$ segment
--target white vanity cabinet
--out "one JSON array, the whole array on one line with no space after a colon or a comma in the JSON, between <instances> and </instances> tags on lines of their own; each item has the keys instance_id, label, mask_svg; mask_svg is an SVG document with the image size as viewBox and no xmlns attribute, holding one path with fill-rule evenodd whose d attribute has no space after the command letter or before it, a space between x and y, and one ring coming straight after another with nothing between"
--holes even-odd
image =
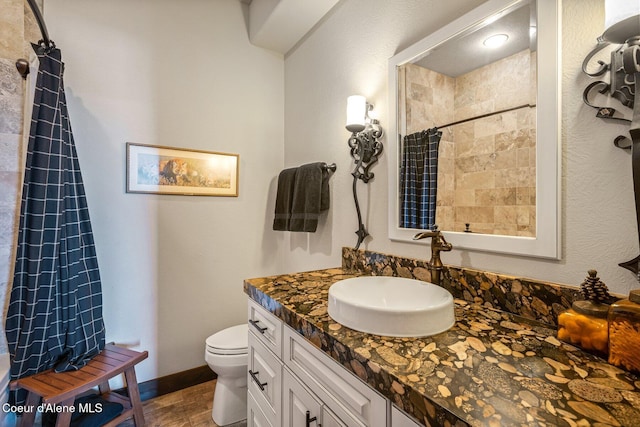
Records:
<instances>
[{"instance_id":1,"label":"white vanity cabinet","mask_svg":"<svg viewBox=\"0 0 640 427\"><path fill-rule=\"evenodd\" d=\"M389 427L390 401L307 341L299 334L252 300L249 300L249 308L248 421L248 426L293 427Z\"/></svg>"}]
</instances>

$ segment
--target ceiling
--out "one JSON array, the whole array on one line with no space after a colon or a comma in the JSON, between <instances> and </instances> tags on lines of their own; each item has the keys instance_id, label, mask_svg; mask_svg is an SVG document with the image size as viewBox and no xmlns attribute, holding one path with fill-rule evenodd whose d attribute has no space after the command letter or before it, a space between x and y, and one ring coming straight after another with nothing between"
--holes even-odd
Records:
<instances>
[{"instance_id":1,"label":"ceiling","mask_svg":"<svg viewBox=\"0 0 640 427\"><path fill-rule=\"evenodd\" d=\"M239 0L249 6L248 31L250 40L252 44L285 54L295 46L340 0Z\"/></svg>"},{"instance_id":2,"label":"ceiling","mask_svg":"<svg viewBox=\"0 0 640 427\"><path fill-rule=\"evenodd\" d=\"M535 1L516 9L490 24L464 35L448 40L443 44L431 50L413 63L451 77L456 77L526 49L535 50L536 41L535 32L530 30L536 27L535 10ZM488 37L497 34L505 34L509 36L507 43L500 47L491 49L483 45L484 40Z\"/></svg>"},{"instance_id":3,"label":"ceiling","mask_svg":"<svg viewBox=\"0 0 640 427\"><path fill-rule=\"evenodd\" d=\"M530 28L536 27L535 1L531 1L511 11L492 23L449 40L433 49L414 62L419 65L452 77L458 76L526 49L535 50L535 33L530 37ZM249 11L247 23L250 40L252 44L284 54L288 52L332 10L339 0L239 0L248 6ZM494 34L507 34L510 38L505 45L496 49L485 48L482 43L487 37Z\"/></svg>"}]
</instances>

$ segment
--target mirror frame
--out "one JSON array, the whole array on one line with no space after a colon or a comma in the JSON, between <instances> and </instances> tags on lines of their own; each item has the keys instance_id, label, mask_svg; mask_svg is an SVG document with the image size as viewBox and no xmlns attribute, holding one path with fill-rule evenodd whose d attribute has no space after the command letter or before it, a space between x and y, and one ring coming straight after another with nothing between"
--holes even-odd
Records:
<instances>
[{"instance_id":1,"label":"mirror frame","mask_svg":"<svg viewBox=\"0 0 640 427\"><path fill-rule=\"evenodd\" d=\"M561 211L561 88L560 34L561 0L537 0L537 83L536 140L536 237L526 237L458 232L442 230L444 235L454 248L557 259L561 259ZM389 186L389 236L390 240L417 243L412 238L420 229L399 228L399 150L400 136L398 130L398 78L397 67L411 61L431 49L453 38L473 31L523 5L528 0L490 0L412 45L389 59L389 155L388 164ZM395 142L390 135L397 135Z\"/></svg>"}]
</instances>

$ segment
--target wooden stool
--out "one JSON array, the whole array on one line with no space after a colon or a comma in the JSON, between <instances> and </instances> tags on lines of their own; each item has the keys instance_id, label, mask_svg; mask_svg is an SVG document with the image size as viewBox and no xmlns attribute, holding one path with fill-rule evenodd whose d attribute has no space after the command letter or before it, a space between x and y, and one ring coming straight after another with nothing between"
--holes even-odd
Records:
<instances>
[{"instance_id":1,"label":"wooden stool","mask_svg":"<svg viewBox=\"0 0 640 427\"><path fill-rule=\"evenodd\" d=\"M113 427L132 416L136 427L141 427L145 425L144 416L135 371L135 365L149 356L147 351L139 352L107 344L104 350L92 359L83 367L76 371L56 373L52 370L47 371L13 381L9 384L12 390L23 388L28 391L27 402L27 408L37 408L42 397L42 404L61 405L64 409L73 406L76 396L97 386L103 398L108 401L121 403L124 407L124 411L117 417L104 426ZM128 398L110 391L108 380L113 377L124 372L126 381ZM19 426L29 427L33 425L36 411L32 410L24 413L19 419ZM70 422L72 411L63 411L58 414L56 427L68 427Z\"/></svg>"}]
</instances>

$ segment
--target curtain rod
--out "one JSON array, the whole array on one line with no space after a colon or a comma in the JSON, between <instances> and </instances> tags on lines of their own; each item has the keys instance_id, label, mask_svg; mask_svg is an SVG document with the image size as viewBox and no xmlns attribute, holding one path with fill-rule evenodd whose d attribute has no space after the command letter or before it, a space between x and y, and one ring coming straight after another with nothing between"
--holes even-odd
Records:
<instances>
[{"instance_id":1,"label":"curtain rod","mask_svg":"<svg viewBox=\"0 0 640 427\"><path fill-rule=\"evenodd\" d=\"M43 17L39 8L35 0L27 0L28 3L35 17L41 33L42 35L42 41L46 47L51 47L52 45Z\"/></svg>"},{"instance_id":2,"label":"curtain rod","mask_svg":"<svg viewBox=\"0 0 640 427\"><path fill-rule=\"evenodd\" d=\"M50 40L49 36L43 17L39 8L35 1L36 0L27 0L39 27L42 35L42 39L38 43L48 49L56 47L54 42ZM29 63L25 58L21 58L16 61L16 67L23 79L26 79L30 71L29 68Z\"/></svg>"},{"instance_id":3,"label":"curtain rod","mask_svg":"<svg viewBox=\"0 0 640 427\"><path fill-rule=\"evenodd\" d=\"M536 104L524 104L518 106L489 113L453 122L447 124L442 126L437 126L437 129L441 129L455 125L461 124L467 122L478 119L484 118L503 113L512 111L526 107L532 108L536 107Z\"/></svg>"}]
</instances>

